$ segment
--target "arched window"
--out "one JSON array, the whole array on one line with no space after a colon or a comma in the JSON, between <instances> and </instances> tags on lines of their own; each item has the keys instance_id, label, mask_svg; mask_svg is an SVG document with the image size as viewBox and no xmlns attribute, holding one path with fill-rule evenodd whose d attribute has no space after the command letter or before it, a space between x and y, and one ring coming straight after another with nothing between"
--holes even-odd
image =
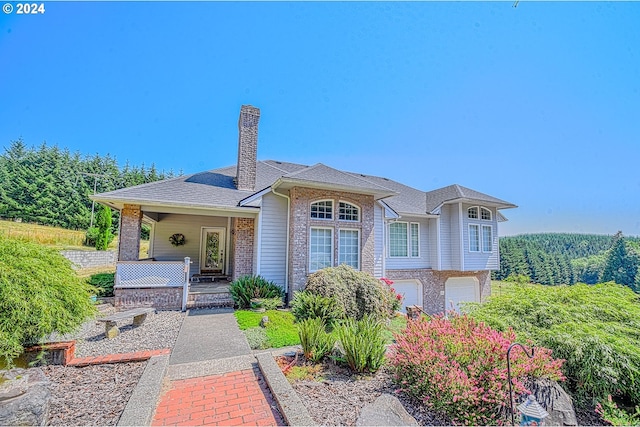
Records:
<instances>
[{"instance_id":1,"label":"arched window","mask_svg":"<svg viewBox=\"0 0 640 427\"><path fill-rule=\"evenodd\" d=\"M356 206L346 202L340 201L339 204L338 215L338 219L345 221L360 221L359 208Z\"/></svg>"},{"instance_id":2,"label":"arched window","mask_svg":"<svg viewBox=\"0 0 640 427\"><path fill-rule=\"evenodd\" d=\"M313 219L333 219L333 200L321 200L311 204L310 217Z\"/></svg>"},{"instance_id":3,"label":"arched window","mask_svg":"<svg viewBox=\"0 0 640 427\"><path fill-rule=\"evenodd\" d=\"M468 218L471 219L478 219L478 207L472 207L468 208Z\"/></svg>"},{"instance_id":4,"label":"arched window","mask_svg":"<svg viewBox=\"0 0 640 427\"><path fill-rule=\"evenodd\" d=\"M482 207L481 208L481 219L484 220L491 220L492 218L492 213L489 209Z\"/></svg>"}]
</instances>

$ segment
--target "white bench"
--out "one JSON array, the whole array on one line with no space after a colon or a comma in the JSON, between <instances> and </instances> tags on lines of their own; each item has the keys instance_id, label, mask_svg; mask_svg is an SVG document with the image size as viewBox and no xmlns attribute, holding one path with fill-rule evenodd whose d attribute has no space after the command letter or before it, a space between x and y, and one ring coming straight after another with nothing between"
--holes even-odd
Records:
<instances>
[{"instance_id":1,"label":"white bench","mask_svg":"<svg viewBox=\"0 0 640 427\"><path fill-rule=\"evenodd\" d=\"M134 327L142 325L146 319L147 315L150 313L154 313L157 311L153 308L137 308L117 313L97 320L105 323L105 336L110 339L115 337L119 334L119 330L116 322L130 318L133 318L133 325Z\"/></svg>"}]
</instances>

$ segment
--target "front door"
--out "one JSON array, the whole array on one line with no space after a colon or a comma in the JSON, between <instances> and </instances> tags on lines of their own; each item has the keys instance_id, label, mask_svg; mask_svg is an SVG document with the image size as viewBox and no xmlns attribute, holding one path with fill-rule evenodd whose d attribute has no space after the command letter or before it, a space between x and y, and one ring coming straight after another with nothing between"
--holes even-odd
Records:
<instances>
[{"instance_id":1,"label":"front door","mask_svg":"<svg viewBox=\"0 0 640 427\"><path fill-rule=\"evenodd\" d=\"M224 254L225 246L225 228L215 227L217 228L203 228L201 243L200 273L219 274L225 274L225 258Z\"/></svg>"}]
</instances>

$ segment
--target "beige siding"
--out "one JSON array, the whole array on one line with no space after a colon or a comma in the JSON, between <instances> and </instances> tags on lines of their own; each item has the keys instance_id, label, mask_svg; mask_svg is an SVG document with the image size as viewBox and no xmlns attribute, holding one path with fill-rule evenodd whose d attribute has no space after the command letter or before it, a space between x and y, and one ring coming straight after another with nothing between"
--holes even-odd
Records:
<instances>
[{"instance_id":1,"label":"beige siding","mask_svg":"<svg viewBox=\"0 0 640 427\"><path fill-rule=\"evenodd\" d=\"M463 204L463 240L465 255L465 263L464 270L468 271L483 270L495 270L499 269L498 234L498 226L495 208L484 207L492 211L492 217L491 221L478 219L469 219L467 213L468 208L474 206L482 206L475 204ZM492 227L492 251L488 253L486 252L469 252L469 224L488 225ZM482 248L482 227L480 227L481 239L481 250Z\"/></svg>"},{"instance_id":2,"label":"beige siding","mask_svg":"<svg viewBox=\"0 0 640 427\"><path fill-rule=\"evenodd\" d=\"M228 222L226 217L218 217L198 216L174 214L159 214L158 221L155 225L153 240L153 253L149 255L159 261L178 261L183 260L187 256L191 258L191 275L199 273L201 231L203 227L224 227L226 231L226 248L225 253L228 254L229 231L227 227ZM169 237L176 233L184 234L186 242L184 245L176 247L169 242Z\"/></svg>"},{"instance_id":3,"label":"beige siding","mask_svg":"<svg viewBox=\"0 0 640 427\"><path fill-rule=\"evenodd\" d=\"M285 198L271 194L266 194L262 199L260 234L259 239L260 251L258 272L264 277L284 287L286 282L286 260L287 240L288 236L287 229L287 202Z\"/></svg>"},{"instance_id":4,"label":"beige siding","mask_svg":"<svg viewBox=\"0 0 640 427\"><path fill-rule=\"evenodd\" d=\"M383 259L384 255L384 240L383 236L384 232L384 207L376 204L374 211L374 236L375 244L374 267L374 277L382 277L384 273L383 271L384 267Z\"/></svg>"},{"instance_id":5,"label":"beige siding","mask_svg":"<svg viewBox=\"0 0 640 427\"><path fill-rule=\"evenodd\" d=\"M430 255L429 232L429 220L424 218L401 217L398 221L419 224L419 257L391 257L387 256L385 262L387 270L396 269L413 269L430 268L432 267ZM410 235L410 227L409 229L409 237Z\"/></svg>"}]
</instances>

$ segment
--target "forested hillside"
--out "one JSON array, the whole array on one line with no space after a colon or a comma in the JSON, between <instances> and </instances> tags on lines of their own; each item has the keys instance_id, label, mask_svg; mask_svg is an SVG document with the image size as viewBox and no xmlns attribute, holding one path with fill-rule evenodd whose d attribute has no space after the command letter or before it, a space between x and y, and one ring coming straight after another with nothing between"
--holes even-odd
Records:
<instances>
[{"instance_id":1,"label":"forested hillside","mask_svg":"<svg viewBox=\"0 0 640 427\"><path fill-rule=\"evenodd\" d=\"M549 285L583 283L594 284L599 282L610 281L629 286L636 291L640 290L640 238L622 236L620 232L611 236L580 234L548 233L503 237L500 240L501 269L494 273L494 278L502 280L520 275L529 277L532 282Z\"/></svg>"},{"instance_id":2,"label":"forested hillside","mask_svg":"<svg viewBox=\"0 0 640 427\"><path fill-rule=\"evenodd\" d=\"M0 156L0 218L62 227L70 229L89 229L91 217L91 201L89 197L94 191L98 193L164 179L173 176L173 172L157 171L152 163L150 167L126 165L119 167L114 157L97 155L89 156L45 144L36 147L27 147L21 139L11 143Z\"/></svg>"}]
</instances>

